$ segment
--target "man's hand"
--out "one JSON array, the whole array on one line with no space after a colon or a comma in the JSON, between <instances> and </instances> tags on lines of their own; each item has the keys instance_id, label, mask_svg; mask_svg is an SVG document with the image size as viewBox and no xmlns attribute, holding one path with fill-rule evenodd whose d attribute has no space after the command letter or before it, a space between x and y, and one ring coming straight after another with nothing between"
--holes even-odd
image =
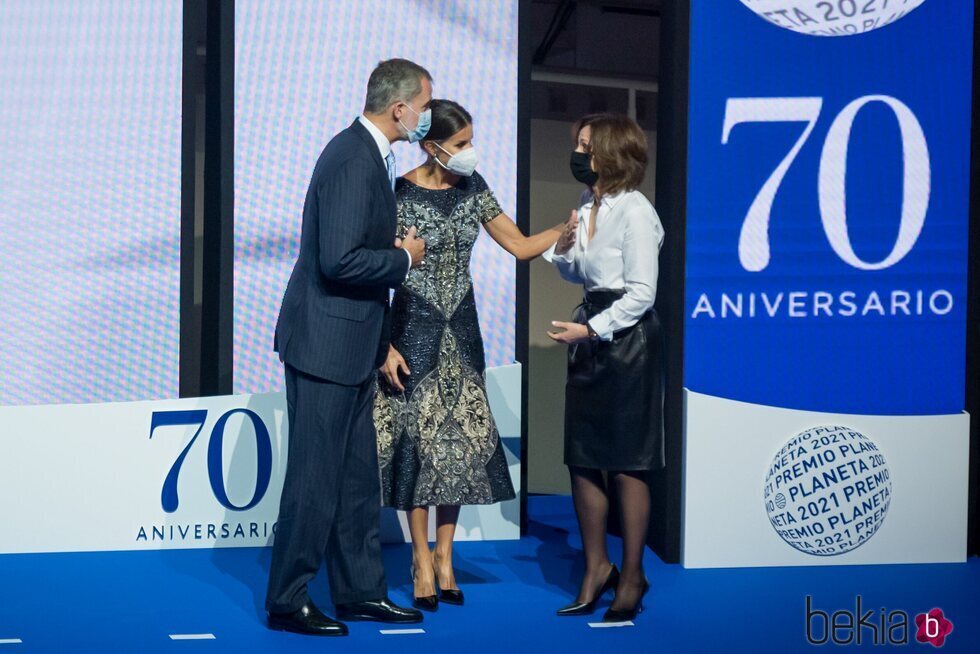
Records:
<instances>
[{"instance_id":1,"label":"man's hand","mask_svg":"<svg viewBox=\"0 0 980 654\"><path fill-rule=\"evenodd\" d=\"M389 346L389 350L387 358L385 362L379 369L391 386L396 389L403 392L405 389L400 380L399 373L403 371L406 376L411 375L406 362L402 356L393 346Z\"/></svg>"},{"instance_id":2,"label":"man's hand","mask_svg":"<svg viewBox=\"0 0 980 654\"><path fill-rule=\"evenodd\" d=\"M412 260L412 268L420 266L424 260L425 252L425 241L417 236L417 230L415 226L410 226L404 239L395 239L395 247L404 249L410 253Z\"/></svg>"},{"instance_id":3,"label":"man's hand","mask_svg":"<svg viewBox=\"0 0 980 654\"><path fill-rule=\"evenodd\" d=\"M556 243L555 254L561 255L569 251L574 244L576 239L576 234L578 226L578 211L572 210L570 217L564 224L561 235Z\"/></svg>"},{"instance_id":4,"label":"man's hand","mask_svg":"<svg viewBox=\"0 0 980 654\"><path fill-rule=\"evenodd\" d=\"M547 334L554 341L568 345L580 343L589 340L589 333L588 328L585 324L557 321L553 321L552 325L559 330L564 331L548 331Z\"/></svg>"}]
</instances>

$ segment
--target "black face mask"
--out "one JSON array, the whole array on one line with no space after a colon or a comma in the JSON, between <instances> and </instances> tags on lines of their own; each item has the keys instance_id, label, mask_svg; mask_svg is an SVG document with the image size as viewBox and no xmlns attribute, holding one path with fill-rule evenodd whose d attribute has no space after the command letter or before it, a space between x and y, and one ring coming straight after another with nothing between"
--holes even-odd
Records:
<instances>
[{"instance_id":1,"label":"black face mask","mask_svg":"<svg viewBox=\"0 0 980 654\"><path fill-rule=\"evenodd\" d=\"M570 158L570 169L573 176L576 180L586 185L591 187L595 185L598 179L598 175L591 167L591 157L588 153L573 151Z\"/></svg>"}]
</instances>

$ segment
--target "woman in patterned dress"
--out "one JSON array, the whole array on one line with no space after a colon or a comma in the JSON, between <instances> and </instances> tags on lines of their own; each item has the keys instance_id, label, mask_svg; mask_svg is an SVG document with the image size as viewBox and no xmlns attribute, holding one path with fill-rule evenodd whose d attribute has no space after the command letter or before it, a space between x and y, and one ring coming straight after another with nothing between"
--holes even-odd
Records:
<instances>
[{"instance_id":1,"label":"woman in patterned dress","mask_svg":"<svg viewBox=\"0 0 980 654\"><path fill-rule=\"evenodd\" d=\"M415 606L434 611L440 602L463 604L463 596L455 581L452 564L452 546L460 505L495 503L515 497L503 448L489 407L484 380L484 352L469 266L471 253L482 226L497 243L520 260L531 260L552 246L567 227L563 224L527 238L503 211L484 179L476 171L472 118L460 104L447 100L431 101L432 125L421 145L429 159L395 182L399 234L415 225L427 248L424 265L411 271L402 287L396 290L392 308L391 348L380 374L375 410L384 504L407 511L413 545L413 571ZM434 553L429 551L428 506L436 506L437 533ZM436 597L436 581L442 591Z\"/></svg>"}]
</instances>

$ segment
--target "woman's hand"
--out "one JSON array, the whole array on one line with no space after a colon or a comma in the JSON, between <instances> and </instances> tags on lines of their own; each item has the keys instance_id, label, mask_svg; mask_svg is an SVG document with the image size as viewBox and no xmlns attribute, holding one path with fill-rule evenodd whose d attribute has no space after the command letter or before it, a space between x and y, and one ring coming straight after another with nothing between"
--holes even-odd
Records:
<instances>
[{"instance_id":1,"label":"woman's hand","mask_svg":"<svg viewBox=\"0 0 980 654\"><path fill-rule=\"evenodd\" d=\"M557 321L553 321L552 325L557 328L565 331L548 331L547 334L554 341L568 345L580 343L589 340L589 332L587 326L579 323Z\"/></svg>"},{"instance_id":2,"label":"woman's hand","mask_svg":"<svg viewBox=\"0 0 980 654\"><path fill-rule=\"evenodd\" d=\"M389 346L389 350L387 358L385 362L379 369L391 386L396 389L403 392L405 389L399 378L399 374L402 370L406 376L411 374L406 362L402 356L393 346Z\"/></svg>"},{"instance_id":3,"label":"woman's hand","mask_svg":"<svg viewBox=\"0 0 980 654\"><path fill-rule=\"evenodd\" d=\"M578 211L572 210L570 217L564 224L561 235L558 240L555 247L555 254L561 255L569 251L575 243L578 224Z\"/></svg>"}]
</instances>

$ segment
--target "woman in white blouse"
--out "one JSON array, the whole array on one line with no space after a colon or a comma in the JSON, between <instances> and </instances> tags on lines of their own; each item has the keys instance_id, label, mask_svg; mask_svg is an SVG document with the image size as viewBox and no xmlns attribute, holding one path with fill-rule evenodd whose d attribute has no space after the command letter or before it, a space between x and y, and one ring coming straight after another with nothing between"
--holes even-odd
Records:
<instances>
[{"instance_id":1,"label":"woman in white blouse","mask_svg":"<svg viewBox=\"0 0 980 654\"><path fill-rule=\"evenodd\" d=\"M588 116L576 126L576 149L571 158L572 175L590 187L578 211L578 223L544 257L555 264L564 280L584 286L584 301L576 310L572 322L553 321L552 339L569 346L565 406L565 462L571 473L573 498L583 541L586 567L577 601L558 611L559 615L592 614L600 597L615 588L615 599L602 620L612 622L632 620L642 608L642 598L650 587L641 567L651 509L647 472L664 466L662 414L663 374L663 344L659 321L653 307L656 295L659 251L665 233L651 202L636 189L644 178L647 161L647 147L644 133L636 123L623 115ZM615 484L620 501L623 542L622 571L610 562L606 548L607 484Z\"/></svg>"}]
</instances>

